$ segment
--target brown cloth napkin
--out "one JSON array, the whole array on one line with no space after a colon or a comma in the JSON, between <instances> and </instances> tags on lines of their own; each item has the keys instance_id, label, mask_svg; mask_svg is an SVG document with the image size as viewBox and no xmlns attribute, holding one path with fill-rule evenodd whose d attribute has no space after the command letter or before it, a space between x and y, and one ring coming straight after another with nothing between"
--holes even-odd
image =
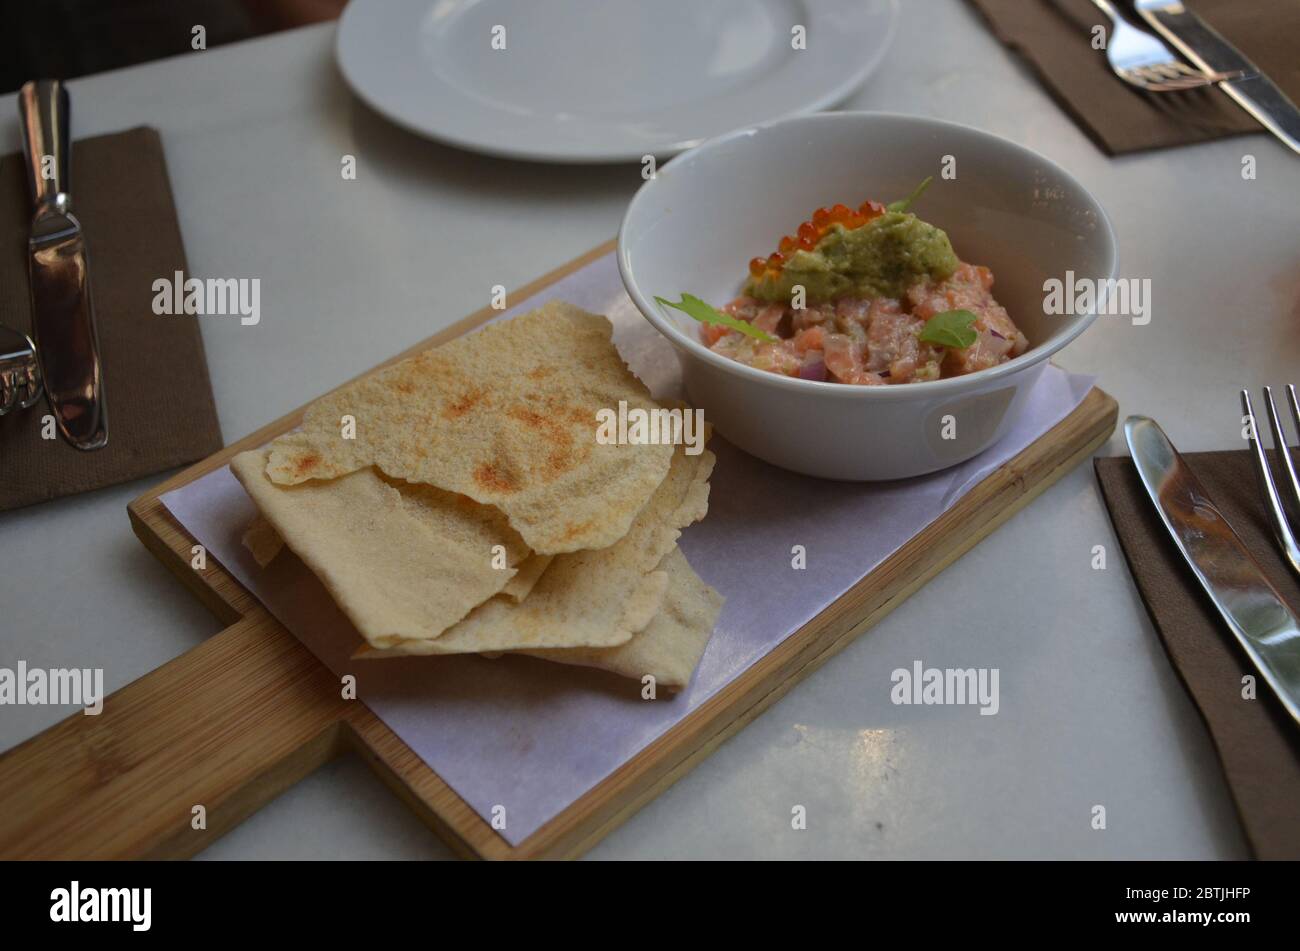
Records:
<instances>
[{"instance_id":1,"label":"brown cloth napkin","mask_svg":"<svg viewBox=\"0 0 1300 951\"><path fill-rule=\"evenodd\" d=\"M1138 588L1173 665L1208 726L1245 831L1258 859L1300 859L1300 731L1236 644L1164 528L1129 457L1096 459L1095 466L1105 503ZM1244 451L1195 453L1184 458L1272 582L1293 607L1300 605L1300 584L1281 560L1267 522L1249 454ZM1242 698L1242 676L1255 676L1256 700Z\"/></svg>"},{"instance_id":2,"label":"brown cloth napkin","mask_svg":"<svg viewBox=\"0 0 1300 951\"><path fill-rule=\"evenodd\" d=\"M101 451L80 452L60 440L41 439L42 417L50 411L44 398L29 409L0 418L0 511L119 483L204 458L223 446L197 317L154 315L152 282L188 271L161 142L156 130L144 127L74 142L71 161L72 209L82 223L88 246L92 292L103 363L109 442ZM31 307L26 251L31 209L23 158L15 153L0 159L0 323L30 333Z\"/></svg>"},{"instance_id":3,"label":"brown cloth napkin","mask_svg":"<svg viewBox=\"0 0 1300 951\"><path fill-rule=\"evenodd\" d=\"M1105 152L1112 155L1205 141L1243 133L1264 132L1259 124L1217 88L1165 95L1144 93L1119 81L1110 70L1103 51L1091 48L1093 25L1104 25L1110 37L1110 20L1089 0L969 0L983 15L997 38L1023 56L1070 115ZM1300 0L1187 0L1186 7L1198 14L1269 76L1294 101L1300 102ZM1124 0L1113 0L1131 24L1152 32Z\"/></svg>"}]
</instances>

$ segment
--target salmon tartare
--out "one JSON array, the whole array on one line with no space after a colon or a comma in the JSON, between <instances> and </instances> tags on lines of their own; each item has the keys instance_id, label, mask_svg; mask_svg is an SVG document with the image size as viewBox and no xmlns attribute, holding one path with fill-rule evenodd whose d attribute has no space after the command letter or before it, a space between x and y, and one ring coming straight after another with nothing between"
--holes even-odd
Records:
<instances>
[{"instance_id":1,"label":"salmon tartare","mask_svg":"<svg viewBox=\"0 0 1300 951\"><path fill-rule=\"evenodd\" d=\"M843 205L819 209L791 235L783 237L775 254L752 260L743 294L718 310L686 294L681 305L660 299L661 303L684 311L701 322L701 341L712 351L755 368L802 379L872 386L928 381L971 373L1004 363L1028 349L1028 340L993 295L994 276L989 268L960 262L943 231L906 211L928 182L907 199L887 206L868 200L855 211Z\"/></svg>"}]
</instances>

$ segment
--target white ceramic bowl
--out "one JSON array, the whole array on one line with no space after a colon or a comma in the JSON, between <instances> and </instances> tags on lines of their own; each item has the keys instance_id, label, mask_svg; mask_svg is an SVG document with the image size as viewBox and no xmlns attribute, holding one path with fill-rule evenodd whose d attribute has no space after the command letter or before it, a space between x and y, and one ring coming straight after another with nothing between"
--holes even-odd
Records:
<instances>
[{"instance_id":1,"label":"white ceramic bowl","mask_svg":"<svg viewBox=\"0 0 1300 951\"><path fill-rule=\"evenodd\" d=\"M959 124L903 115L845 112L788 118L727 134L676 157L636 192L619 230L618 262L626 290L641 312L676 347L691 401L729 442L775 465L810 475L845 480L887 480L924 474L965 461L987 448L1005 433L1051 356L1085 330L1096 315L1058 316L1044 314L1044 282L1072 271L1079 277L1114 278L1117 273L1116 240L1102 207L1071 175L1046 158L1007 140ZM683 291L720 306L738 295L750 257L766 255L818 207L902 198L929 174L935 181L912 210L946 231L961 260L993 268L995 294L1030 341L1030 350L1005 364L972 374L930 382L868 387L800 380L758 370L709 351L699 340L697 323L685 315L659 308L655 295L676 301ZM955 179L940 178L945 155L955 160ZM956 419L955 438L944 438L944 416Z\"/></svg>"}]
</instances>

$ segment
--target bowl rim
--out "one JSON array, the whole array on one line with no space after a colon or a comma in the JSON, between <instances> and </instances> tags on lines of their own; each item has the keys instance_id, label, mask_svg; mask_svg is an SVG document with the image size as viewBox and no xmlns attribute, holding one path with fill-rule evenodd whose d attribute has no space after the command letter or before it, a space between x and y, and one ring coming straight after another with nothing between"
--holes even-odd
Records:
<instances>
[{"instance_id":1,"label":"bowl rim","mask_svg":"<svg viewBox=\"0 0 1300 951\"><path fill-rule=\"evenodd\" d=\"M732 374L754 382L799 393L845 399L890 400L937 397L966 391L1015 374L1049 357L1072 342L1098 318L1097 312L1074 317L1073 325L1053 340L1029 348L1022 354L1005 363L968 374L938 380L914 382L892 386L860 386L800 379L759 369L714 352L679 329L637 285L626 241L629 224L658 181L652 177L640 186L627 207L618 232L616 259L624 288L644 318L672 343L676 348ZM1096 209L1109 253L1108 280L1117 279L1119 268L1118 240L1108 214L1092 192L1062 166L1037 151L976 127L941 119L890 112L865 110L828 112L782 117L740 128L711 139L680 154L664 165L663 172L675 165L690 163L695 157L741 138L783 125L870 121L874 119L890 119L923 125L949 127L985 138L1043 164L1078 188Z\"/></svg>"}]
</instances>

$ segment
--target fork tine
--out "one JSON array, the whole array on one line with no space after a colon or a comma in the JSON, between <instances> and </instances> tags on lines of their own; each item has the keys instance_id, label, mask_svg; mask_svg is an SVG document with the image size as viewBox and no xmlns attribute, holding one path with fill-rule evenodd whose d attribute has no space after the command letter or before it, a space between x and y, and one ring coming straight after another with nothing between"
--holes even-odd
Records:
<instances>
[{"instance_id":1,"label":"fork tine","mask_svg":"<svg viewBox=\"0 0 1300 951\"><path fill-rule=\"evenodd\" d=\"M1180 61L1174 61L1167 64L1169 70L1169 74L1174 78L1183 77L1193 78L1199 81L1206 82L1210 82L1212 79L1203 72L1187 63Z\"/></svg>"},{"instance_id":2,"label":"fork tine","mask_svg":"<svg viewBox=\"0 0 1300 951\"><path fill-rule=\"evenodd\" d=\"M1184 66L1186 64L1157 64L1149 66L1130 68L1121 76L1132 84L1151 92L1170 92L1194 89L1210 85L1217 80L1189 68L1185 71L1173 68L1175 65Z\"/></svg>"},{"instance_id":3,"label":"fork tine","mask_svg":"<svg viewBox=\"0 0 1300 951\"><path fill-rule=\"evenodd\" d=\"M1182 91L1202 88L1211 85L1206 80L1187 78L1180 80L1170 80L1159 83L1152 84L1150 88L1155 91Z\"/></svg>"},{"instance_id":4,"label":"fork tine","mask_svg":"<svg viewBox=\"0 0 1300 951\"><path fill-rule=\"evenodd\" d=\"M1208 85L1243 77L1245 73L1239 69L1226 72L1216 71L1205 72L1188 63L1181 61L1173 61L1162 65L1168 69L1171 78L1186 78L1193 81L1195 85Z\"/></svg>"},{"instance_id":5,"label":"fork tine","mask_svg":"<svg viewBox=\"0 0 1300 951\"><path fill-rule=\"evenodd\" d=\"M1285 452L1285 458L1289 476L1292 484L1292 501L1300 510L1300 479L1297 475L1297 471L1291 449L1287 446ZM1297 399L1297 391L1295 385L1287 384L1286 389L1293 422L1296 428L1298 437L1300 437L1300 403Z\"/></svg>"},{"instance_id":6,"label":"fork tine","mask_svg":"<svg viewBox=\"0 0 1300 951\"><path fill-rule=\"evenodd\" d=\"M1267 409L1274 438L1276 454L1282 459L1288 478L1286 487L1289 491L1289 499L1294 509L1300 510L1300 485L1293 459L1272 395L1270 387L1264 386ZM1293 408L1295 398L1294 387L1289 387Z\"/></svg>"},{"instance_id":7,"label":"fork tine","mask_svg":"<svg viewBox=\"0 0 1300 951\"><path fill-rule=\"evenodd\" d=\"M1296 426L1298 434L1300 434L1300 403L1297 399L1297 391L1294 385L1288 384L1286 388L1288 393L1289 401L1292 413L1292 419Z\"/></svg>"},{"instance_id":8,"label":"fork tine","mask_svg":"<svg viewBox=\"0 0 1300 951\"><path fill-rule=\"evenodd\" d=\"M1257 423L1248 390L1243 389L1241 393L1242 409L1249 422L1248 429L1248 441L1252 454L1261 491L1265 497L1269 518L1280 546L1295 573L1300 576L1300 550L1279 497L1266 455L1259 438ZM1285 440L1281 438L1276 412L1269 389L1265 387L1266 403L1276 439L1280 439L1280 446L1285 447Z\"/></svg>"},{"instance_id":9,"label":"fork tine","mask_svg":"<svg viewBox=\"0 0 1300 951\"><path fill-rule=\"evenodd\" d=\"M1143 84L1140 88L1153 93L1172 93L1205 88L1208 84L1196 81L1162 81Z\"/></svg>"},{"instance_id":10,"label":"fork tine","mask_svg":"<svg viewBox=\"0 0 1300 951\"><path fill-rule=\"evenodd\" d=\"M1135 67L1119 71L1118 75L1127 82L1134 86L1147 91L1161 91L1166 81L1153 75L1147 67Z\"/></svg>"},{"instance_id":11,"label":"fork tine","mask_svg":"<svg viewBox=\"0 0 1300 951\"><path fill-rule=\"evenodd\" d=\"M1150 84L1139 75L1135 69L1116 69L1115 74L1121 79L1132 86L1145 90L1149 88Z\"/></svg>"},{"instance_id":12,"label":"fork tine","mask_svg":"<svg viewBox=\"0 0 1300 951\"><path fill-rule=\"evenodd\" d=\"M1192 88L1209 85L1213 82L1202 73L1188 69L1179 69L1175 68L1168 70L1169 82L1180 85L1185 88ZM1185 64L1176 64L1180 67Z\"/></svg>"}]
</instances>

